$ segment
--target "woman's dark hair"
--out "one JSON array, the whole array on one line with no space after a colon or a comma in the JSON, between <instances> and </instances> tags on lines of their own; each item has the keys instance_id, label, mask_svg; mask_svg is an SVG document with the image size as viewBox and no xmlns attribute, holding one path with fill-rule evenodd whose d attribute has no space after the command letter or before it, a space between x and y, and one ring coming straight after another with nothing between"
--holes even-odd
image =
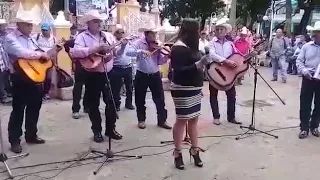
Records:
<instances>
[{"instance_id":1,"label":"woman's dark hair","mask_svg":"<svg viewBox=\"0 0 320 180\"><path fill-rule=\"evenodd\" d=\"M185 43L192 51L197 52L198 52L199 48L199 38L200 38L199 34L199 30L200 28L198 20L189 18L187 19L183 19L177 39L179 39Z\"/></svg>"}]
</instances>

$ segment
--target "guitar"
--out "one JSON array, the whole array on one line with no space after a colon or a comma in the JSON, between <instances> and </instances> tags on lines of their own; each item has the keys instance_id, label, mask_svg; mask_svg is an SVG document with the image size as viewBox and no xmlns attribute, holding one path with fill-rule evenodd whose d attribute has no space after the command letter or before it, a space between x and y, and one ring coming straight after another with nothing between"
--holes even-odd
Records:
<instances>
[{"instance_id":1,"label":"guitar","mask_svg":"<svg viewBox=\"0 0 320 180\"><path fill-rule=\"evenodd\" d=\"M57 43L56 42L56 46L48 51L47 52L50 58L50 60L36 59L31 59L19 58L17 62L18 69L25 75L34 83L42 83L45 81L46 77L47 71L54 66L53 60L54 61L55 61L58 51L62 48L65 41L64 38ZM43 50L39 49L35 50L38 51L44 52Z\"/></svg>"},{"instance_id":2,"label":"guitar","mask_svg":"<svg viewBox=\"0 0 320 180\"><path fill-rule=\"evenodd\" d=\"M229 57L227 59L232 61L236 63L238 67L234 68L231 68L220 63L214 62L210 63L205 69L205 73L207 77L210 84L217 89L225 91L230 89L234 84L236 79L243 76L249 68L249 63L251 58L255 56L256 54L267 46L267 42L263 41L256 48L255 46L255 50L244 56L241 56L243 55L237 53L233 54Z\"/></svg>"},{"instance_id":3,"label":"guitar","mask_svg":"<svg viewBox=\"0 0 320 180\"><path fill-rule=\"evenodd\" d=\"M80 59L79 61L81 65L84 69L89 70L93 69L97 67L102 63L106 56L104 53L96 53L86 57L88 58ZM135 36L134 35L127 37L121 40L116 43L109 46L108 49L111 50L112 50L121 44L123 40L127 40L131 41L135 39L139 38L139 36Z\"/></svg>"}]
</instances>

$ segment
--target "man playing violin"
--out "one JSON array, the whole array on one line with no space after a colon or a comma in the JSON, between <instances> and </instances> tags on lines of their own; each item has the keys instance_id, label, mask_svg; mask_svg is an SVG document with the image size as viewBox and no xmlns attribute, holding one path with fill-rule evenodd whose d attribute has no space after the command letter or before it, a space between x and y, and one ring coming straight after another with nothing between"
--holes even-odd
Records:
<instances>
[{"instance_id":1,"label":"man playing violin","mask_svg":"<svg viewBox=\"0 0 320 180\"><path fill-rule=\"evenodd\" d=\"M146 121L146 112L145 101L147 90L149 87L152 94L152 98L156 106L157 112L157 116L158 126L165 129L172 129L172 127L166 122L167 118L167 111L165 108L164 90L163 89L161 75L159 71L159 65L165 64L168 60L168 55L161 54L161 50L160 46L156 42L156 32L158 31L154 23L152 22L148 24L148 27L138 29L139 31L144 33L144 36L132 45L137 49L127 52L127 56L134 56L138 59L136 60L137 66L136 65L137 70L134 84L135 92L135 99L136 109L138 120L138 126L141 130L146 128L145 119Z\"/></svg>"},{"instance_id":2,"label":"man playing violin","mask_svg":"<svg viewBox=\"0 0 320 180\"><path fill-rule=\"evenodd\" d=\"M113 100L108 86L106 73L111 71L113 65L112 58L113 51L108 47L117 42L112 34L100 30L100 23L108 17L104 14L100 14L97 10L89 10L83 17L82 22L87 25L88 29L76 36L74 48L71 48L70 55L75 59L79 61L92 61L92 55L99 54L104 56L102 61L95 67L90 69L85 69L85 93L88 99L87 105L89 117L92 124L91 128L94 135L94 141L99 143L104 141L102 134L102 128L101 124L102 120L99 109L101 93L103 94L103 99L106 105L105 109L106 123L106 128L105 135L117 140L122 139L122 136L115 129L115 125L117 116L116 110L113 105ZM125 40L123 43L127 43Z\"/></svg>"},{"instance_id":3,"label":"man playing violin","mask_svg":"<svg viewBox=\"0 0 320 180\"><path fill-rule=\"evenodd\" d=\"M113 67L109 74L110 80L111 85L117 111L120 111L121 98L120 93L121 88L124 82L126 90L126 95L125 108L132 110L136 109L135 108L132 104L133 83L132 72L132 57L127 56L126 53L130 47L130 45L126 43L123 43L118 49L117 53L114 58ZM119 41L123 41L126 39L123 39L125 34L124 29L120 24L117 24L116 30L114 33L115 38Z\"/></svg>"},{"instance_id":4,"label":"man playing violin","mask_svg":"<svg viewBox=\"0 0 320 180\"><path fill-rule=\"evenodd\" d=\"M39 114L42 104L42 99L44 95L43 83L37 84L30 82L27 78L17 66L17 60L20 58L36 60L39 59L50 60L48 54L42 51L36 51L39 47L35 39L30 36L34 24L39 24L34 20L38 18L32 16L30 12L26 12L20 17L13 19L18 28L6 36L5 41L5 49L8 55L13 68L11 69L12 91L13 102L12 103L12 110L8 126L9 142L11 145L11 151L15 153L22 153L22 148L20 144L20 138L22 135L22 127L24 115L25 115L25 138L27 143L32 144L42 144L46 141L37 136L37 123L39 118Z\"/></svg>"},{"instance_id":5,"label":"man playing violin","mask_svg":"<svg viewBox=\"0 0 320 180\"><path fill-rule=\"evenodd\" d=\"M234 68L236 67L236 63L232 61L227 59L227 58L235 52L234 46L232 42L227 40L226 38L226 34L231 32L232 30L232 26L222 21L220 22L218 21L215 28L216 37L210 42L210 55L214 61L222 63L222 64L231 67L229 68ZM227 99L227 118L228 122L235 124L241 124L241 122L236 121L235 116L236 91L235 86L232 87L232 88L226 91ZM210 103L214 120L213 123L217 125L220 125L220 116L217 96L218 94L218 90L212 86L210 85L209 84L210 98Z\"/></svg>"}]
</instances>

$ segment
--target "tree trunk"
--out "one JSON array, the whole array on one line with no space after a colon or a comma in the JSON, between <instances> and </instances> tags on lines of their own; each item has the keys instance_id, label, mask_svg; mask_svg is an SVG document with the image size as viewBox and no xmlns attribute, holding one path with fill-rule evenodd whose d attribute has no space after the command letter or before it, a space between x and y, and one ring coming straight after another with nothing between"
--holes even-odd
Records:
<instances>
[{"instance_id":1,"label":"tree trunk","mask_svg":"<svg viewBox=\"0 0 320 180\"><path fill-rule=\"evenodd\" d=\"M236 11L237 5L237 0L232 0L231 5L230 19L230 23L232 26L234 28L236 24L236 13L237 9Z\"/></svg>"},{"instance_id":2,"label":"tree trunk","mask_svg":"<svg viewBox=\"0 0 320 180\"><path fill-rule=\"evenodd\" d=\"M308 24L312 14L313 7L307 7L304 9L304 13L301 20L297 30L298 35L299 34L305 34L307 32L306 27Z\"/></svg>"},{"instance_id":3,"label":"tree trunk","mask_svg":"<svg viewBox=\"0 0 320 180\"><path fill-rule=\"evenodd\" d=\"M286 0L286 21L285 25L284 30L290 38L291 34L292 30L291 31L292 17L292 7L291 0Z\"/></svg>"},{"instance_id":4,"label":"tree trunk","mask_svg":"<svg viewBox=\"0 0 320 180\"><path fill-rule=\"evenodd\" d=\"M200 29L201 31L204 30L205 25L206 21L206 19L209 17L204 15L202 16L201 17L201 24Z\"/></svg>"}]
</instances>

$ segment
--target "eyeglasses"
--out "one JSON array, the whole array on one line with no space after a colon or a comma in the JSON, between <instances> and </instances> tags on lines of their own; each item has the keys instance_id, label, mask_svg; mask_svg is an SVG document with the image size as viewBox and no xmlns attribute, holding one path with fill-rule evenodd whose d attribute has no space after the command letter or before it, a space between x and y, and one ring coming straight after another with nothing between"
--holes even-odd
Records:
<instances>
[{"instance_id":1,"label":"eyeglasses","mask_svg":"<svg viewBox=\"0 0 320 180\"><path fill-rule=\"evenodd\" d=\"M120 34L124 34L126 32L122 31L119 31L116 33Z\"/></svg>"}]
</instances>

